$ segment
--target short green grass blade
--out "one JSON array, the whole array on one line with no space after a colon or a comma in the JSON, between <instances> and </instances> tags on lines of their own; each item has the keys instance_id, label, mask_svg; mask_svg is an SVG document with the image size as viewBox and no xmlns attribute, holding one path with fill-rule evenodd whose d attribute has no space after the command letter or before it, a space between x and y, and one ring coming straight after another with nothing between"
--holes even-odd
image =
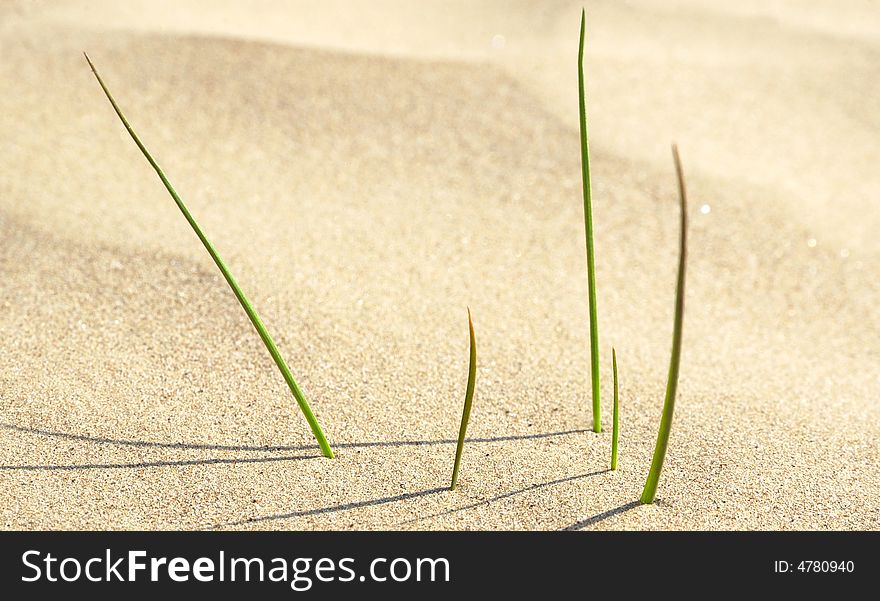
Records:
<instances>
[{"instance_id":1,"label":"short green grass blade","mask_svg":"<svg viewBox=\"0 0 880 601\"><path fill-rule=\"evenodd\" d=\"M613 422L612 443L611 470L616 470L618 463L619 424L619 399L618 376L618 368L616 356L616 350L612 346L613 382L613 390L614 394L613 403Z\"/></svg>"},{"instance_id":2,"label":"short green grass blade","mask_svg":"<svg viewBox=\"0 0 880 601\"><path fill-rule=\"evenodd\" d=\"M117 115L133 140L154 170L219 269L255 328L282 374L305 417L324 455L329 458L333 458L333 452L309 405L277 347L261 320L228 268L176 192L164 173L139 138L120 109L89 57L84 53L86 60Z\"/></svg>"},{"instance_id":3,"label":"short green grass blade","mask_svg":"<svg viewBox=\"0 0 880 601\"><path fill-rule=\"evenodd\" d=\"M676 293L673 337L665 400L655 449L646 483L640 501L644 504L649 504L654 501L667 449L673 417L679 373L682 339L685 287L685 279L687 252L687 196L683 171L677 147L673 144L672 149L678 183L680 202L680 249Z\"/></svg>"},{"instance_id":4,"label":"short green grass blade","mask_svg":"<svg viewBox=\"0 0 880 601\"><path fill-rule=\"evenodd\" d=\"M477 356L476 343L473 323L470 310L468 307L468 314L470 346L469 371L465 398L458 439L451 483L450 490L454 490L456 486L458 477L465 439L467 427L471 410L475 386L476 376Z\"/></svg>"},{"instance_id":5,"label":"short green grass blade","mask_svg":"<svg viewBox=\"0 0 880 601\"><path fill-rule=\"evenodd\" d=\"M595 265L592 214L591 185L584 85L583 58L585 30L585 11L582 11L578 58L579 106L581 153L585 226L589 304L591 359L591 373L593 416L593 432L601 432L598 324L597 311Z\"/></svg>"}]
</instances>

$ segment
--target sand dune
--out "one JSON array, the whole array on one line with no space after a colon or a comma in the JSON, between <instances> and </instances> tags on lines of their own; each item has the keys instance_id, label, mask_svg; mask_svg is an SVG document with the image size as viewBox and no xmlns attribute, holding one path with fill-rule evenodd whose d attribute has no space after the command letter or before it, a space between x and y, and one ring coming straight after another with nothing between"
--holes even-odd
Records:
<instances>
[{"instance_id":1,"label":"sand dune","mask_svg":"<svg viewBox=\"0 0 880 601\"><path fill-rule=\"evenodd\" d=\"M854 8L830 15L819 4L757 3L736 8L645 2L591 4L588 74L593 151L603 390L610 392L610 344L620 355L623 417L620 471L608 473L610 435L589 433L588 338L574 70L578 11L573 3L431 3L384 2L365 7L225 3L206 13L196 1L155 4L10 3L0 8L0 79L6 91L0 113L0 277L0 524L6 528L749 528L877 529L879 389L877 206L880 180L873 165L880 125L875 106L880 35ZM107 105L82 58L87 49L125 110L262 313L337 451L337 461L322 460L296 405L226 285ZM677 227L675 184L668 144L674 137L681 147L692 198L692 236L680 401L658 504L633 506L646 474L660 413L670 341ZM465 305L473 307L481 369L458 491L447 492L468 362Z\"/></svg>"}]
</instances>

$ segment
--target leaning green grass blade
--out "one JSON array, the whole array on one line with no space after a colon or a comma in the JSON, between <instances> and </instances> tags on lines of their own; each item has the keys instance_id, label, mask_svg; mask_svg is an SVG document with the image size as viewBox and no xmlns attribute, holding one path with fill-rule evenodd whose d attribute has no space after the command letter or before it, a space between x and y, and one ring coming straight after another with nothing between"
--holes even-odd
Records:
<instances>
[{"instance_id":1,"label":"leaning green grass blade","mask_svg":"<svg viewBox=\"0 0 880 601\"><path fill-rule=\"evenodd\" d=\"M616 350L612 346L613 382L614 395L613 402L613 420L612 443L611 470L616 470L618 462L619 423L619 400L618 377L618 369L616 355Z\"/></svg>"},{"instance_id":2,"label":"leaning green grass blade","mask_svg":"<svg viewBox=\"0 0 880 601\"><path fill-rule=\"evenodd\" d=\"M650 469L640 501L644 504L649 504L654 501L667 449L673 417L679 373L682 339L687 249L687 196L683 172L677 147L673 144L672 149L678 183L680 202L680 250L676 293L673 337L665 400L655 449Z\"/></svg>"},{"instance_id":3,"label":"leaning green grass blade","mask_svg":"<svg viewBox=\"0 0 880 601\"><path fill-rule=\"evenodd\" d=\"M599 371L599 350L595 266L592 216L591 185L584 85L583 60L585 29L585 12L582 10L578 59L579 105L580 131L585 227L589 303L591 358L591 373L593 416L593 432L601 432L600 390Z\"/></svg>"},{"instance_id":4,"label":"leaning green grass blade","mask_svg":"<svg viewBox=\"0 0 880 601\"><path fill-rule=\"evenodd\" d=\"M167 190L219 269L252 323L286 381L318 442L325 457L333 458L333 453L329 444L309 405L277 347L258 315L212 244L208 239L170 183L163 171L140 140L119 107L90 59L86 53L85 57L92 71L114 110L135 143L155 171Z\"/></svg>"},{"instance_id":5,"label":"leaning green grass blade","mask_svg":"<svg viewBox=\"0 0 880 601\"><path fill-rule=\"evenodd\" d=\"M450 490L454 490L456 486L458 477L465 439L467 427L471 410L475 386L476 375L477 355L475 336L473 323L470 310L468 307L468 314L470 346L469 371L464 406L461 421L457 445Z\"/></svg>"}]
</instances>

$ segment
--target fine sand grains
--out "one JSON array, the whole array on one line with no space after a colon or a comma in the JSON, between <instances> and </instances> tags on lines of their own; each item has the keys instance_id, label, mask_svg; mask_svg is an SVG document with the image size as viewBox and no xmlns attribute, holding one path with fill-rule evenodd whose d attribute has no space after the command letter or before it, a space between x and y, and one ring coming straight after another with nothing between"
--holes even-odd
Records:
<instances>
[{"instance_id":1,"label":"fine sand grains","mask_svg":"<svg viewBox=\"0 0 880 601\"><path fill-rule=\"evenodd\" d=\"M590 132L599 319L602 324L602 392L612 399L611 344L621 351L620 469L610 472L611 410L605 412L603 434L591 433L588 332L575 69L578 5L525 4L512 12L487 2L450 9L426 1L422 13L393 2L333 22L353 9L334 2L265 39L253 32L283 16L223 7L227 20L199 30L195 2L146 9L142 16L53 4L9 3L0 8L0 86L0 157L0 526L7 528L265 528L269 529L878 528L880 483L877 248L868 233L880 226L872 204L880 185L863 157L875 156L880 124L865 99L876 96L877 39L872 32L818 29L783 12L777 21L739 12L641 1L587 5ZM113 114L81 56L88 50L143 139L247 291L318 415L337 457L324 460L278 372L222 278ZM678 197L667 145L675 138L686 163L690 203L687 310L675 422L655 504L637 506L653 450L666 382L677 257ZM463 472L455 491L447 491L469 359L461 312L468 304L476 310L480 349L477 397L469 423ZM384 24L382 40L346 23ZM299 22L311 24L311 38L298 37ZM495 34L506 36L503 50L490 46Z\"/></svg>"}]
</instances>

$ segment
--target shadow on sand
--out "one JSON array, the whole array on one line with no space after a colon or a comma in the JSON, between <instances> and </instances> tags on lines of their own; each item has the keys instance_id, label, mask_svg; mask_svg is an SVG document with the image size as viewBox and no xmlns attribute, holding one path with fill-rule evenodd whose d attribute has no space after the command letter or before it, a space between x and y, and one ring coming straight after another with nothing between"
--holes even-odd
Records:
<instances>
[{"instance_id":1,"label":"shadow on sand","mask_svg":"<svg viewBox=\"0 0 880 601\"><path fill-rule=\"evenodd\" d=\"M260 516L213 526L209 529L240 526L267 521L311 516L403 501L448 491L448 487L438 487L430 489L371 500L358 501L321 508ZM606 469L534 484L520 489L500 494L482 501L430 515L416 518L402 523L404 525L446 515L489 504L527 492L547 487L603 474L611 470ZM566 529L577 529L570 527Z\"/></svg>"},{"instance_id":2,"label":"shadow on sand","mask_svg":"<svg viewBox=\"0 0 880 601\"><path fill-rule=\"evenodd\" d=\"M321 458L321 455L300 455L298 456L264 457L252 458L217 458L186 460L152 461L128 463L59 464L33 465L0 465L0 471L50 471L57 470L62 471L108 469L128 469L209 465L238 464L297 461Z\"/></svg>"},{"instance_id":3,"label":"shadow on sand","mask_svg":"<svg viewBox=\"0 0 880 601\"><path fill-rule=\"evenodd\" d=\"M610 469L602 470L571 476L551 481L536 483L526 487L494 496L485 500L455 508L442 512L426 516L415 518L402 523L404 525L451 514L486 505L521 494L546 487L596 476L611 471Z\"/></svg>"},{"instance_id":4,"label":"shadow on sand","mask_svg":"<svg viewBox=\"0 0 880 601\"><path fill-rule=\"evenodd\" d=\"M449 490L443 487L429 489L370 500L357 501L321 508L266 515L215 525L208 529L215 529L227 527L234 527L275 520L312 516L338 512L365 507L380 505L403 501L435 494Z\"/></svg>"},{"instance_id":5,"label":"shadow on sand","mask_svg":"<svg viewBox=\"0 0 880 601\"><path fill-rule=\"evenodd\" d=\"M141 448L242 452L275 452L318 451L317 445L275 446L235 445L149 441L88 435L21 426L0 422L0 429L65 440ZM57 470L130 469L164 467L300 461L321 458L320 453L271 457L217 458L184 460L148 461L129 463L108 463L41 465L0 465L0 471L46 471ZM214 525L210 529L241 526L269 521L320 515L410 500L447 491L446 486L374 499L358 501L318 508L260 516ZM606 469L534 484L478 502L405 522L410 523L467 510L542 488L595 476L610 471ZM400 447L456 445L457 439L378 441L336 443L333 448L350 449L381 447ZM573 429L555 432L466 439L469 444L492 443L544 439L586 433L589 429ZM628 505L571 525L568 530L580 529L632 507Z\"/></svg>"},{"instance_id":6,"label":"shadow on sand","mask_svg":"<svg viewBox=\"0 0 880 601\"><path fill-rule=\"evenodd\" d=\"M53 465L0 465L0 471L105 469L140 468L247 463L306 460L320 457L318 445L273 446L202 444L198 443L148 441L87 435L20 426L0 421L0 428L15 432L82 442L141 448L244 452L293 452L312 451L316 454L278 457L230 459L223 458L171 461L156 461L129 463L124 463ZM457 443L457 439L439 439L433 440L376 441L339 443L332 445L338 449L351 449L381 447L400 447L446 445L453 445ZM467 442L472 444L543 439L589 432L586 428L556 432L503 436L487 438L468 438Z\"/></svg>"},{"instance_id":7,"label":"shadow on sand","mask_svg":"<svg viewBox=\"0 0 880 601\"><path fill-rule=\"evenodd\" d=\"M606 519L626 512L640 506L640 501L633 501L607 511L600 513L588 518L576 522L562 529L566 531L571 531L580 530L598 523Z\"/></svg>"}]
</instances>

